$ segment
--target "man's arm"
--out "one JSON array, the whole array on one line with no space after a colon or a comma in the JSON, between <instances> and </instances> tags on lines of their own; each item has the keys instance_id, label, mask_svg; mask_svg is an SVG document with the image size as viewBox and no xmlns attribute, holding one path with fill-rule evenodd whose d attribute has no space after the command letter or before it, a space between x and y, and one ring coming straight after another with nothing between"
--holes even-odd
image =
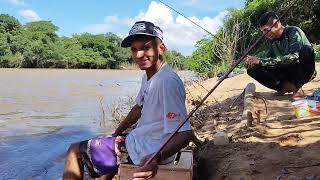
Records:
<instances>
[{"instance_id":1,"label":"man's arm","mask_svg":"<svg viewBox=\"0 0 320 180\"><path fill-rule=\"evenodd\" d=\"M140 106L136 104L130 111L124 120L122 121L121 122L118 127L113 134L113 136L117 136L122 134L123 130L124 131L131 126L137 122L141 115L141 108Z\"/></svg>"},{"instance_id":2,"label":"man's arm","mask_svg":"<svg viewBox=\"0 0 320 180\"><path fill-rule=\"evenodd\" d=\"M179 151L183 148L186 147L191 140L192 136L192 130L187 130L189 131L178 132L168 143L159 154L157 154L156 158L158 163L170 157Z\"/></svg>"},{"instance_id":3,"label":"man's arm","mask_svg":"<svg viewBox=\"0 0 320 180\"><path fill-rule=\"evenodd\" d=\"M278 49L279 47L275 45L273 45L274 47L269 50L274 51L275 51L271 57L264 58L260 58L252 56L248 56L244 59L245 63L246 63L252 66L258 64L264 66L270 66L283 65L294 64L299 62L299 52L301 48L305 43L304 42L303 37L300 32L297 29L292 31L289 35L288 40L288 49ZM286 51L289 53L285 55L280 55L280 51Z\"/></svg>"},{"instance_id":4,"label":"man's arm","mask_svg":"<svg viewBox=\"0 0 320 180\"><path fill-rule=\"evenodd\" d=\"M299 61L299 52L301 48L303 45L303 39L299 31L297 30L295 30L289 34L288 41L288 54L284 55L276 55L276 57L272 57L264 58L261 59L261 65L265 66L284 65L292 64L300 62Z\"/></svg>"},{"instance_id":5,"label":"man's arm","mask_svg":"<svg viewBox=\"0 0 320 180\"><path fill-rule=\"evenodd\" d=\"M170 157L176 153L181 149L186 146L187 146L191 139L192 135L192 130L187 130L189 131L178 132L168 143L163 149L163 150L158 153L151 163L147 165L143 165L143 166L137 169L136 173L133 174L133 180L136 180L148 178L155 176L157 172L158 167L156 166L162 161ZM147 161L148 159L144 160Z\"/></svg>"}]
</instances>

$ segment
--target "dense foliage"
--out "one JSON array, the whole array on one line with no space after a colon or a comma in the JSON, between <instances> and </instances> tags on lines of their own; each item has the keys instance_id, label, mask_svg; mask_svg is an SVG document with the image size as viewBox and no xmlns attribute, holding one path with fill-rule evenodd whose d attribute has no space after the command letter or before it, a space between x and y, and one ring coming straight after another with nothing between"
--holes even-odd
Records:
<instances>
[{"instance_id":1,"label":"dense foliage","mask_svg":"<svg viewBox=\"0 0 320 180\"><path fill-rule=\"evenodd\" d=\"M120 47L121 38L112 33L94 35L87 33L70 37L60 37L56 34L58 27L48 21L31 22L24 25L21 25L17 19L8 15L2 14L0 17L0 67L13 67L36 68L108 68L117 69L124 65L131 65L133 62L131 58L131 54L129 49ZM179 69L183 69L184 56L178 52L168 50L165 55L168 60L168 63Z\"/></svg>"},{"instance_id":2,"label":"dense foliage","mask_svg":"<svg viewBox=\"0 0 320 180\"><path fill-rule=\"evenodd\" d=\"M203 75L214 74L228 70L234 59L238 58L261 34L261 33L256 27L260 15L271 10L280 15L284 14L280 21L284 24L292 25L300 27L304 31L311 42L313 43L316 50L317 60L320 60L320 49L318 44L320 43L320 0L309 0L306 4L306 0L246 0L245 7L242 9L230 9L229 14L225 20L222 28L216 33L217 38L203 39L197 42L197 48L189 58L186 64L188 68L198 72ZM260 45L255 48L251 54L259 56L264 56L266 52L262 42Z\"/></svg>"},{"instance_id":3,"label":"dense foliage","mask_svg":"<svg viewBox=\"0 0 320 180\"><path fill-rule=\"evenodd\" d=\"M0 67L22 67L41 68L45 67L62 68L119 68L124 65L129 65L133 63L128 49L120 47L121 38L112 33L96 35L86 33L69 37L58 37L56 33L58 27L48 21L41 21L28 23L24 25L20 24L17 19L11 16L2 14L0 17ZM223 25L215 36L218 38L205 38L198 41L196 45L196 49L191 56L186 57L176 51L166 51L165 56L165 60L173 67L179 69L188 69L193 70L204 76L214 75L220 72L224 72L228 70L234 60L240 57L244 52L262 33L256 28L257 22L261 14L267 11L272 10L282 16L280 21L284 24L299 26L306 34L309 39L314 45L316 52L317 60L320 60L320 0L309 0L306 4L306 0L246 0L245 7L241 9L230 9ZM264 57L266 53L264 44L260 43L251 54Z\"/></svg>"},{"instance_id":4,"label":"dense foliage","mask_svg":"<svg viewBox=\"0 0 320 180\"><path fill-rule=\"evenodd\" d=\"M48 21L31 22L24 25L21 25L17 19L11 16L2 14L0 17L0 67L16 67L39 68L117 68L124 62L131 62L130 53L128 49L122 48L120 46L121 38L111 33L100 35L85 34L75 35L69 38L65 37L58 37L56 33L58 27Z\"/></svg>"}]
</instances>

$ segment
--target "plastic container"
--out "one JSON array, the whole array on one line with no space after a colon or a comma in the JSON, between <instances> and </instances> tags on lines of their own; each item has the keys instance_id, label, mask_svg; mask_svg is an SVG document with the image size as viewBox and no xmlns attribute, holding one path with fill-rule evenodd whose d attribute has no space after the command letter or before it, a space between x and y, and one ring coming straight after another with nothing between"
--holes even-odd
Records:
<instances>
[{"instance_id":1,"label":"plastic container","mask_svg":"<svg viewBox=\"0 0 320 180\"><path fill-rule=\"evenodd\" d=\"M316 114L316 115L320 114L320 102L319 101L309 100L308 99L308 103L310 110L310 112Z\"/></svg>"},{"instance_id":2,"label":"plastic container","mask_svg":"<svg viewBox=\"0 0 320 180\"><path fill-rule=\"evenodd\" d=\"M225 145L229 144L229 139L227 133L223 132L216 132L218 133L214 134L214 144L217 145Z\"/></svg>"},{"instance_id":3,"label":"plastic container","mask_svg":"<svg viewBox=\"0 0 320 180\"><path fill-rule=\"evenodd\" d=\"M303 100L294 101L292 104L294 107L294 113L297 118L307 117L311 115L308 100L303 99Z\"/></svg>"}]
</instances>

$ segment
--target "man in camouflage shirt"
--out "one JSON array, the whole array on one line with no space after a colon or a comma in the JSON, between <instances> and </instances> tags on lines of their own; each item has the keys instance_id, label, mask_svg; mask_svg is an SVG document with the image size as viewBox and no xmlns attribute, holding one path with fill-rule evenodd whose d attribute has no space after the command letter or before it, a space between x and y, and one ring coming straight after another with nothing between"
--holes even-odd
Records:
<instances>
[{"instance_id":1,"label":"man in camouflage shirt","mask_svg":"<svg viewBox=\"0 0 320 180\"><path fill-rule=\"evenodd\" d=\"M286 93L293 93L293 98L300 97L303 95L301 88L304 84L308 82L314 78L316 74L315 67L315 55L312 46L302 30L300 28L293 26L283 26L279 20L276 24L278 17L274 12L267 12L262 15L259 21L259 28L263 33L267 32L274 23L276 23L271 30L265 35L268 39L267 43L269 50L268 54L266 58L260 58L248 55L244 60L248 65L247 74L266 87L276 90L278 95L282 95Z\"/></svg>"}]
</instances>

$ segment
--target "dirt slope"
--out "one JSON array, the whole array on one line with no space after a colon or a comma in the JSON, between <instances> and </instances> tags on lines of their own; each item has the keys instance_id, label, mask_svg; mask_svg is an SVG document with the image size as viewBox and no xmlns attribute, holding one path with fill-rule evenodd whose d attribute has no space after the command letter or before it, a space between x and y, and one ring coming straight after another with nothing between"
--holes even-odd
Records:
<instances>
[{"instance_id":1,"label":"dirt slope","mask_svg":"<svg viewBox=\"0 0 320 180\"><path fill-rule=\"evenodd\" d=\"M243 74L238 76L226 79L209 98L201 109L192 119L193 126L195 127L198 135L202 140L206 140L206 145L203 145L195 155L197 166L195 172L195 179L210 179L214 180L227 179L251 180L274 179L320 179L320 118L308 121L295 120L291 104L292 100L290 95L280 97L273 94L274 92L262 86L247 75ZM246 86L250 82L255 83L256 89L255 110L261 110L261 123L252 127L246 127L246 121L241 118L243 109L243 99L240 97L236 100ZM195 82L191 83L187 86L188 102L187 100L189 111L198 100L206 94L216 83L218 79L214 78L201 82ZM233 142L225 146L217 146L213 144L213 134L218 131L226 131L231 138ZM316 88L320 88L320 64L317 64L318 77L303 87L304 91L309 94ZM266 106L268 111L266 114Z\"/></svg>"}]
</instances>

